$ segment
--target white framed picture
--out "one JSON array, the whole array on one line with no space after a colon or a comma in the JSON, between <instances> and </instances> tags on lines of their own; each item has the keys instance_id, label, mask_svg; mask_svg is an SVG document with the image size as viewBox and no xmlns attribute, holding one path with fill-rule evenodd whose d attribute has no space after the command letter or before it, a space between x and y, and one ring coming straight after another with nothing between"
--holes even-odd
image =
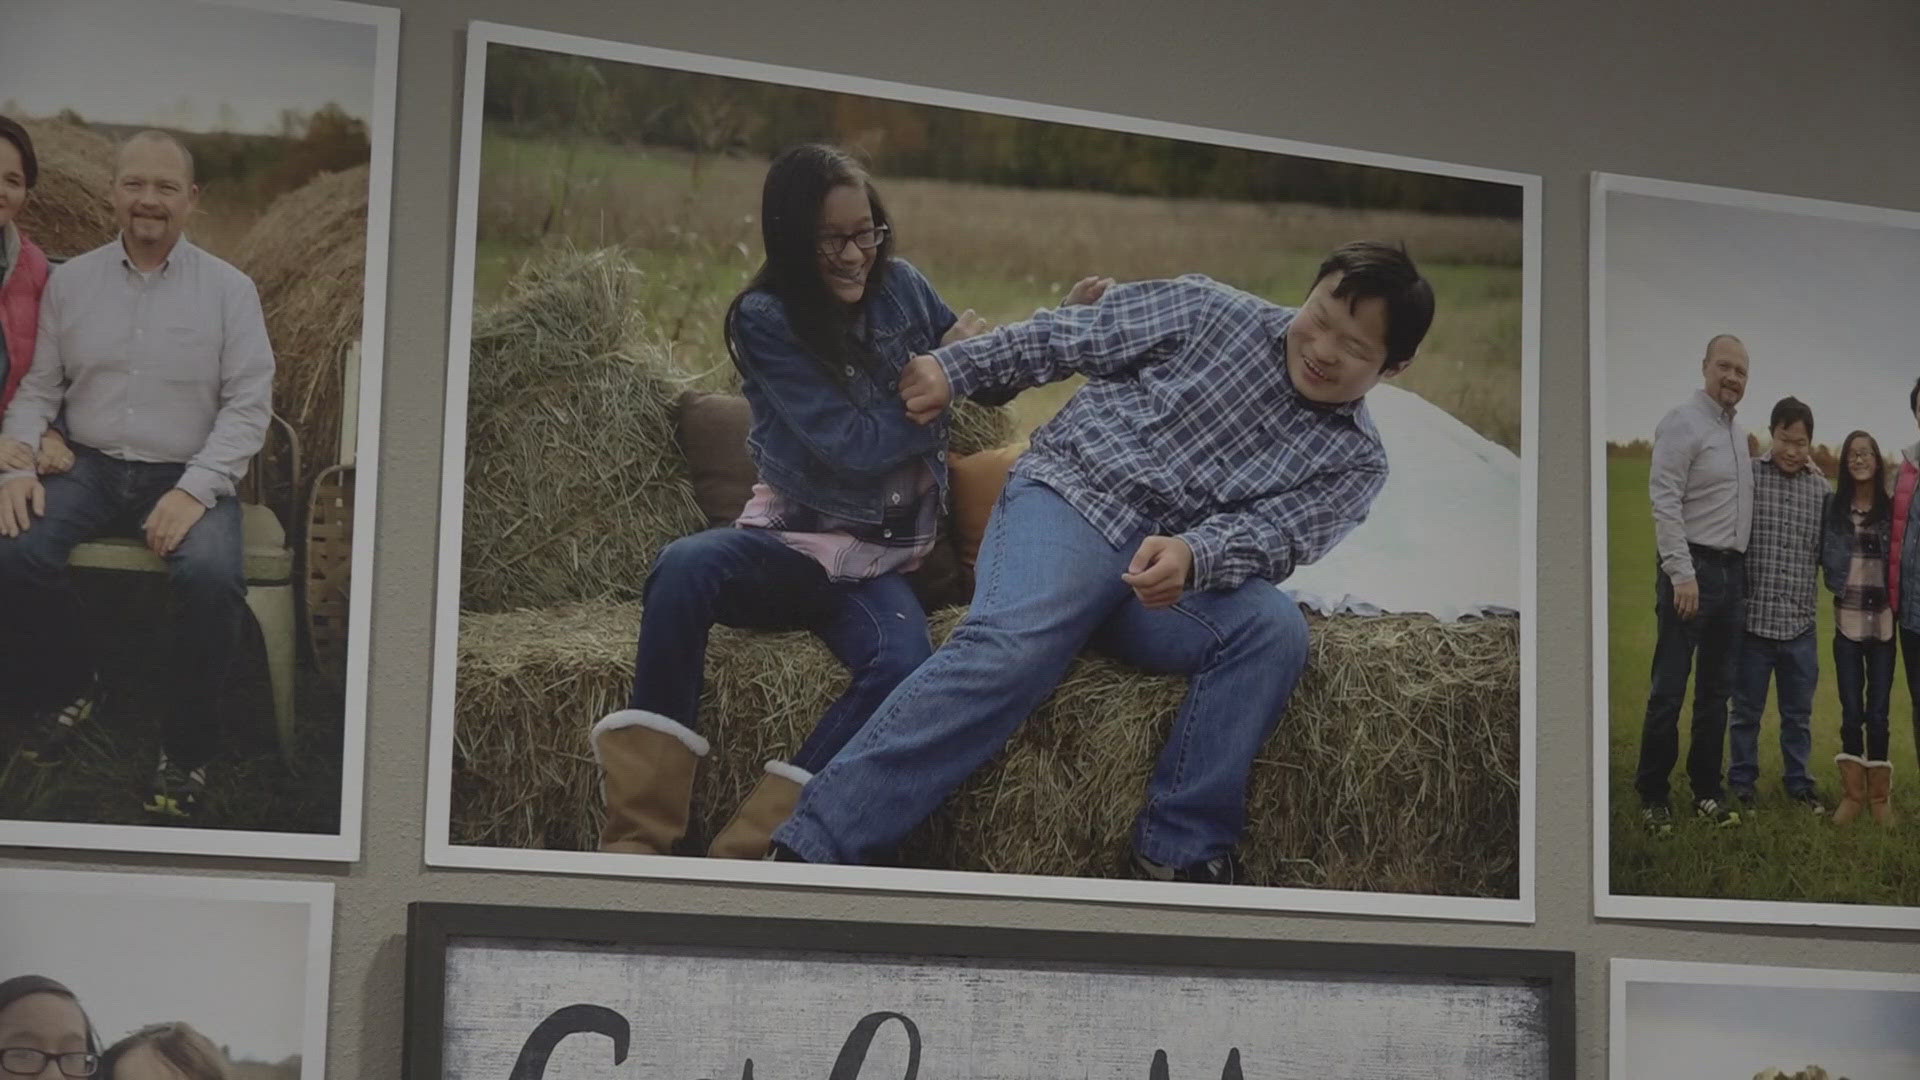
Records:
<instances>
[{"instance_id":1,"label":"white framed picture","mask_svg":"<svg viewBox=\"0 0 1920 1080\"><path fill-rule=\"evenodd\" d=\"M1916 652L1905 644L1920 620L1902 557L1920 532L1906 529L1917 466L1911 277L1920 267L1920 213L1600 173L1592 183L1590 267L1594 627L1595 912L1603 917L1920 928L1920 863L1898 829L1914 767Z\"/></svg>"},{"instance_id":2,"label":"white framed picture","mask_svg":"<svg viewBox=\"0 0 1920 1080\"><path fill-rule=\"evenodd\" d=\"M325 1064L334 889L330 883L150 874L14 869L0 879L0 1043L47 1053L83 1053L116 1061L135 1054L160 1054L162 1061L217 1059L235 1075L266 1080L323 1080Z\"/></svg>"},{"instance_id":3,"label":"white framed picture","mask_svg":"<svg viewBox=\"0 0 1920 1080\"><path fill-rule=\"evenodd\" d=\"M41 611L32 640L7 643L0 706L0 845L354 861L360 836L399 11L341 0L107 0L81 5L25 0L11 5L0 51L0 109L26 141L5 150L37 159L37 180L4 228L45 267L38 333L9 351L5 429L42 447L29 476L47 495L41 507L18 479L24 524L0 529L0 557L52 568L5 605ZM155 228L153 280L205 282L174 291L166 347L92 351L100 329L132 312L81 279L122 256L129 224ZM103 409L98 387L148 373L165 389L207 384L175 400L158 391L130 396L123 418ZM74 495L106 472L145 477L126 505L96 506ZM174 535L142 531L155 506L204 507ZM44 460L45 429L64 430L70 466Z\"/></svg>"},{"instance_id":4,"label":"white framed picture","mask_svg":"<svg viewBox=\"0 0 1920 1080\"><path fill-rule=\"evenodd\" d=\"M1708 1075L1775 1080L1896 1080L1920 1072L1920 976L1902 973L1614 958L1610 965L1609 1076L1614 1080L1657 1080Z\"/></svg>"}]
</instances>

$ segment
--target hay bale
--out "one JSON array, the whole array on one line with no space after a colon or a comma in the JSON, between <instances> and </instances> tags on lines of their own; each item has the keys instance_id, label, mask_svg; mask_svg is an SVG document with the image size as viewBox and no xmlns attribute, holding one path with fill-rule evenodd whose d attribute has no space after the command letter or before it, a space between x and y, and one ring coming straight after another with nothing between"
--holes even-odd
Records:
<instances>
[{"instance_id":1,"label":"hay bale","mask_svg":"<svg viewBox=\"0 0 1920 1080\"><path fill-rule=\"evenodd\" d=\"M555 249L533 260L510 284L504 301L475 315L469 380L461 603L464 611L496 611L581 600L636 597L658 548L705 525L682 457L674 441L674 403L688 381L646 337L635 298L638 271L614 249L591 252Z\"/></svg>"},{"instance_id":2,"label":"hay bale","mask_svg":"<svg viewBox=\"0 0 1920 1080\"><path fill-rule=\"evenodd\" d=\"M39 164L39 178L16 223L52 258L67 259L108 242L118 233L110 204L114 148L110 140L88 128L55 119L16 118L32 138Z\"/></svg>"},{"instance_id":3,"label":"hay bale","mask_svg":"<svg viewBox=\"0 0 1920 1080\"><path fill-rule=\"evenodd\" d=\"M252 279L258 289L276 361L274 409L295 428L303 455L296 491L305 492L316 474L340 460L338 447L344 354L362 335L370 167L363 165L340 172L320 174L308 183L275 199L248 231L235 251L232 262Z\"/></svg>"},{"instance_id":4,"label":"hay bale","mask_svg":"<svg viewBox=\"0 0 1920 1080\"><path fill-rule=\"evenodd\" d=\"M1284 721L1255 767L1243 853L1256 880L1273 885L1497 897L1517 896L1519 761L1518 619L1498 618L1443 624L1425 617L1313 619L1311 663ZM455 843L550 849L592 849L602 809L586 733L594 719L625 703L638 605L584 604L550 610L463 616L460 640L452 836ZM966 783L904 847L902 862L927 867L1100 877L1120 874L1134 815L1184 689L1184 679L1143 675L1085 655L1004 752ZM840 667L810 635L716 631L709 649L702 728L716 746L695 787L695 845L719 826L759 775L761 762L794 751L846 679ZM935 639L943 641L963 612L954 608L934 616Z\"/></svg>"}]
</instances>

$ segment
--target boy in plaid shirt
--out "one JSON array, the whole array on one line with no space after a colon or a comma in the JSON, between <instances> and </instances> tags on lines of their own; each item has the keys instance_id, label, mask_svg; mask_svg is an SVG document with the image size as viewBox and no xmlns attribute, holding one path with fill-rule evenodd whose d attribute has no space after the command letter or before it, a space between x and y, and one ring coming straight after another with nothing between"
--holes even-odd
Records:
<instances>
[{"instance_id":1,"label":"boy in plaid shirt","mask_svg":"<svg viewBox=\"0 0 1920 1080\"><path fill-rule=\"evenodd\" d=\"M1808 466L1814 423L1809 406L1789 396L1776 403L1769 420L1770 451L1753 460L1753 515L1747 551L1745 629L1737 661L1729 729L1728 787L1735 801L1749 813L1755 806L1760 725L1772 681L1778 684L1779 737L1787 795L1816 815L1826 811L1808 768L1813 701L1818 682L1817 587L1823 521L1832 492L1822 473Z\"/></svg>"},{"instance_id":2,"label":"boy in plaid shirt","mask_svg":"<svg viewBox=\"0 0 1920 1080\"><path fill-rule=\"evenodd\" d=\"M1408 365L1433 319L1433 292L1403 250L1364 241L1343 246L1325 259L1301 308L1284 308L1198 275L1111 286L1097 304L1057 309L914 359L903 372L899 390L913 419L931 423L953 399L989 389L1018 390L1082 374L1090 381L1033 438L999 498L979 553L973 606L945 646L894 691L856 738L809 782L791 819L776 833L775 858L864 864L884 855L996 752L1052 690L1087 643L1141 670L1190 676L1189 690L1158 763L1134 835L1134 868L1157 879L1230 883L1244 877L1232 852L1244 825L1246 788L1253 759L1278 722L1307 659L1307 626L1295 602L1274 586L1323 555L1363 520L1386 479L1387 461L1363 395Z\"/></svg>"}]
</instances>

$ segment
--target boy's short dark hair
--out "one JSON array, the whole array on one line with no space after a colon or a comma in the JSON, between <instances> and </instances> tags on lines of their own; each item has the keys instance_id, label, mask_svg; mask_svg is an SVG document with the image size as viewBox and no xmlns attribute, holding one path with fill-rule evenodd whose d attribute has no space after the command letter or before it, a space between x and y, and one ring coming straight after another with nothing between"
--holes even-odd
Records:
<instances>
[{"instance_id":1,"label":"boy's short dark hair","mask_svg":"<svg viewBox=\"0 0 1920 1080\"><path fill-rule=\"evenodd\" d=\"M0 138L12 143L16 148L22 160L25 186L30 189L37 183L38 170L37 158L31 137L21 124L5 116L0 116Z\"/></svg>"},{"instance_id":2,"label":"boy's short dark hair","mask_svg":"<svg viewBox=\"0 0 1920 1080\"><path fill-rule=\"evenodd\" d=\"M1431 285L1423 278L1403 246L1373 241L1354 241L1336 248L1319 266L1314 285L1335 273L1343 275L1332 296L1348 300L1350 310L1363 300L1378 297L1385 302L1387 313L1387 353L1383 367L1394 368L1410 362L1431 325L1435 303Z\"/></svg>"},{"instance_id":3,"label":"boy's short dark hair","mask_svg":"<svg viewBox=\"0 0 1920 1080\"><path fill-rule=\"evenodd\" d=\"M1789 427L1796 422L1802 423L1809 438L1814 434L1814 422L1812 410L1807 404L1791 395L1780 400L1773 406L1769 423L1769 431Z\"/></svg>"}]
</instances>

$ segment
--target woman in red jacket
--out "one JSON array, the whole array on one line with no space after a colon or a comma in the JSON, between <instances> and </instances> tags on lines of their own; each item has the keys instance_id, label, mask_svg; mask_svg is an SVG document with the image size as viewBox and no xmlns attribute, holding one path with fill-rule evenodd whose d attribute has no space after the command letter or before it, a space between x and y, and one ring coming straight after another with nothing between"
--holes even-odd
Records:
<instances>
[{"instance_id":1,"label":"woman in red jacket","mask_svg":"<svg viewBox=\"0 0 1920 1080\"><path fill-rule=\"evenodd\" d=\"M0 115L0 416L4 412L34 359L40 297L49 276L49 263L41 250L14 223L38 177L38 165L30 136L17 122ZM72 453L60 434L50 427L37 450L10 440L0 440L0 471L31 468L43 473L63 471L72 465Z\"/></svg>"}]
</instances>

